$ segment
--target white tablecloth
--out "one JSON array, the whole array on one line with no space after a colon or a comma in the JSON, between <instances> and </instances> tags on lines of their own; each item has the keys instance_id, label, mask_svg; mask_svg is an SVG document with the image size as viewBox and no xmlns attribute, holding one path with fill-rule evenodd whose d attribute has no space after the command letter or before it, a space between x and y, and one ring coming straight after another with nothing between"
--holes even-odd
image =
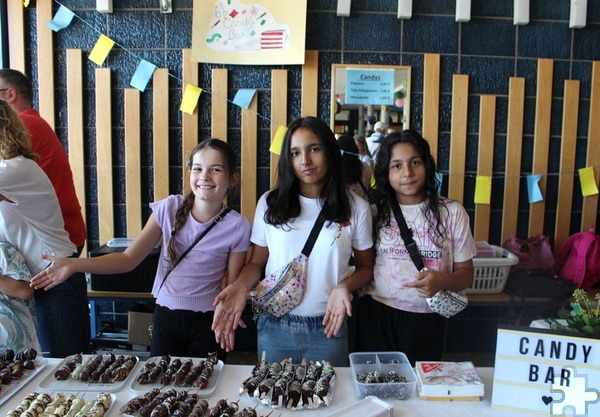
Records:
<instances>
[{"instance_id":1,"label":"white tablecloth","mask_svg":"<svg viewBox=\"0 0 600 417\"><path fill-rule=\"evenodd\" d=\"M493 375L493 368L477 368L485 384L485 396L480 402L463 402L429 401L421 400L415 396L407 400L383 400L393 405L393 415L411 417L434 417L438 416L449 417L477 417L488 416L509 417L526 416L530 414L515 413L497 409L491 408L491 395ZM297 417L310 416L328 416L360 401L353 388L350 368L336 368L337 378L332 402L329 406L313 410L290 411L277 409L271 416L293 416ZM225 365L214 393L208 401L210 406L214 406L219 399L225 398L232 402L239 398L239 404L241 408L258 405L256 401L246 396L239 397L239 389L241 382L249 376L252 366L246 365ZM0 417L4 417L8 411L18 406L24 396L33 391L42 392L48 390L41 389L39 385L49 374L53 373L60 359L48 359L45 368L26 383L21 384L20 388L0 406ZM136 366L123 388L116 393L116 403L112 406L108 416L113 417L120 416L119 409L130 399L140 394L130 389L131 383L143 363L139 362ZM274 411L260 403L256 409L259 416L264 416Z\"/></svg>"}]
</instances>

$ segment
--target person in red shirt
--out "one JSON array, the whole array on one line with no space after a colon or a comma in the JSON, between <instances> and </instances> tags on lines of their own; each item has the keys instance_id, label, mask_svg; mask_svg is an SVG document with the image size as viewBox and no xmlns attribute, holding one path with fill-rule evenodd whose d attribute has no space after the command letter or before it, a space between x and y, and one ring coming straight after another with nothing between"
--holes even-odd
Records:
<instances>
[{"instance_id":1,"label":"person in red shirt","mask_svg":"<svg viewBox=\"0 0 600 417\"><path fill-rule=\"evenodd\" d=\"M38 164L49 178L53 185L58 198L66 229L72 242L78 248L78 256L83 249L87 235L86 227L75 189L72 172L70 167L67 154L60 140L49 124L42 118L36 110L32 108L32 85L30 79L25 75L18 71L10 69L0 69L0 98L8 103L18 114L20 118L29 131L32 148L40 157Z\"/></svg>"}]
</instances>

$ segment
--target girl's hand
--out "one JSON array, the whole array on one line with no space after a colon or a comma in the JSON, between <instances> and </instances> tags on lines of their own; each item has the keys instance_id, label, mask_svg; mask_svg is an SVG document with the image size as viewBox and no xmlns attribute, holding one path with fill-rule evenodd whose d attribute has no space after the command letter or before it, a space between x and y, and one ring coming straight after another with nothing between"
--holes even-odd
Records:
<instances>
[{"instance_id":1,"label":"girl's hand","mask_svg":"<svg viewBox=\"0 0 600 417\"><path fill-rule=\"evenodd\" d=\"M232 284L223 289L216 297L213 304L215 311L211 328L215 334L216 341L222 345L220 346L228 352L233 350L234 334L238 326L245 328L246 326L241 317L246 304L246 291L243 287Z\"/></svg>"},{"instance_id":2,"label":"girl's hand","mask_svg":"<svg viewBox=\"0 0 600 417\"><path fill-rule=\"evenodd\" d=\"M414 288L418 291L419 296L423 298L429 298L434 296L434 295L445 287L446 278L447 274L425 269L415 274L415 281L409 282L404 284L405 287Z\"/></svg>"},{"instance_id":3,"label":"girl's hand","mask_svg":"<svg viewBox=\"0 0 600 417\"><path fill-rule=\"evenodd\" d=\"M341 329L347 317L352 315L351 301L352 297L347 288L338 286L339 287L334 288L328 300L326 313L323 320L323 324L325 327L325 335L329 338L337 335Z\"/></svg>"},{"instance_id":4,"label":"girl's hand","mask_svg":"<svg viewBox=\"0 0 600 417\"><path fill-rule=\"evenodd\" d=\"M44 254L40 256L44 259L51 261L51 264L44 270L32 278L29 285L35 289L41 289L48 290L65 281L75 272L75 268L73 262L68 258L52 256Z\"/></svg>"}]
</instances>

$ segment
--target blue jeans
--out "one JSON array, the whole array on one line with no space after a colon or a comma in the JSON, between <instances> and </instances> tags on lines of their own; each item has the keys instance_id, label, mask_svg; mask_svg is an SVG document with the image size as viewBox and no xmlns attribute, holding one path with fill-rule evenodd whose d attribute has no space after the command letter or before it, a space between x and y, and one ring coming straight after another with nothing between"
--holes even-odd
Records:
<instances>
[{"instance_id":1,"label":"blue jeans","mask_svg":"<svg viewBox=\"0 0 600 417\"><path fill-rule=\"evenodd\" d=\"M334 366L348 366L348 342L347 338L348 330L346 322L336 337L327 338L322 324L323 316L315 316L309 317L288 315L278 318L261 311L257 322L258 342L258 354L261 358L262 352L266 353L265 359L269 363L280 361L287 358L292 358L293 363L299 363L304 359L311 361L324 360L329 362Z\"/></svg>"},{"instance_id":2,"label":"blue jeans","mask_svg":"<svg viewBox=\"0 0 600 417\"><path fill-rule=\"evenodd\" d=\"M91 349L90 342L90 316L87 293L87 285L84 273L76 273L64 282L47 291L35 290L36 312L38 324L38 334L41 346L44 352L48 352L45 356L57 358L63 358L69 355L80 353L90 353Z\"/></svg>"}]
</instances>

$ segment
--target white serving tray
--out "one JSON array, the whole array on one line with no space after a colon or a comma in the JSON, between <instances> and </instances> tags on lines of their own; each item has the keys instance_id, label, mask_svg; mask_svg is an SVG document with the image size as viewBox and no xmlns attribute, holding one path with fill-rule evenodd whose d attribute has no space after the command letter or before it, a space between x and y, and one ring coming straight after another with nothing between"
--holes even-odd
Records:
<instances>
[{"instance_id":1,"label":"white serving tray","mask_svg":"<svg viewBox=\"0 0 600 417\"><path fill-rule=\"evenodd\" d=\"M71 358L67 357L62 360L39 384L39 388L45 391L70 392L76 391L79 392L117 392L125 387L132 375L136 374L140 363L139 358L136 357L137 360L135 365L130 371L128 376L122 381L118 381L110 383L102 383L77 380L70 377L65 380L57 380L54 375L55 372ZM97 356L95 355L89 355L82 355L84 360L90 356Z\"/></svg>"},{"instance_id":2,"label":"white serving tray","mask_svg":"<svg viewBox=\"0 0 600 417\"><path fill-rule=\"evenodd\" d=\"M220 359L214 366L213 372L208 381L207 387L203 389L199 389L196 387L189 387L202 398L209 398L215 390L221 375L224 364ZM138 393L146 393L154 388L158 388L162 389L167 388L173 388L177 389L186 388L185 386L178 386L170 384L168 385L162 385L159 378L156 382L147 384L140 384L137 380L138 374L141 372L143 365L136 369L135 375L132 379L130 389ZM200 358L180 357L172 356L171 361L178 358L178 359L182 360L192 359L193 365L194 367L206 358ZM162 357L156 356L148 359L146 362L159 362Z\"/></svg>"},{"instance_id":3,"label":"white serving tray","mask_svg":"<svg viewBox=\"0 0 600 417\"><path fill-rule=\"evenodd\" d=\"M34 360L35 366L34 370L25 370L22 377L19 379L11 382L10 384L1 386L0 397L0 406L11 397L22 387L27 384L27 382L34 378L47 364L47 358L39 357Z\"/></svg>"}]
</instances>

